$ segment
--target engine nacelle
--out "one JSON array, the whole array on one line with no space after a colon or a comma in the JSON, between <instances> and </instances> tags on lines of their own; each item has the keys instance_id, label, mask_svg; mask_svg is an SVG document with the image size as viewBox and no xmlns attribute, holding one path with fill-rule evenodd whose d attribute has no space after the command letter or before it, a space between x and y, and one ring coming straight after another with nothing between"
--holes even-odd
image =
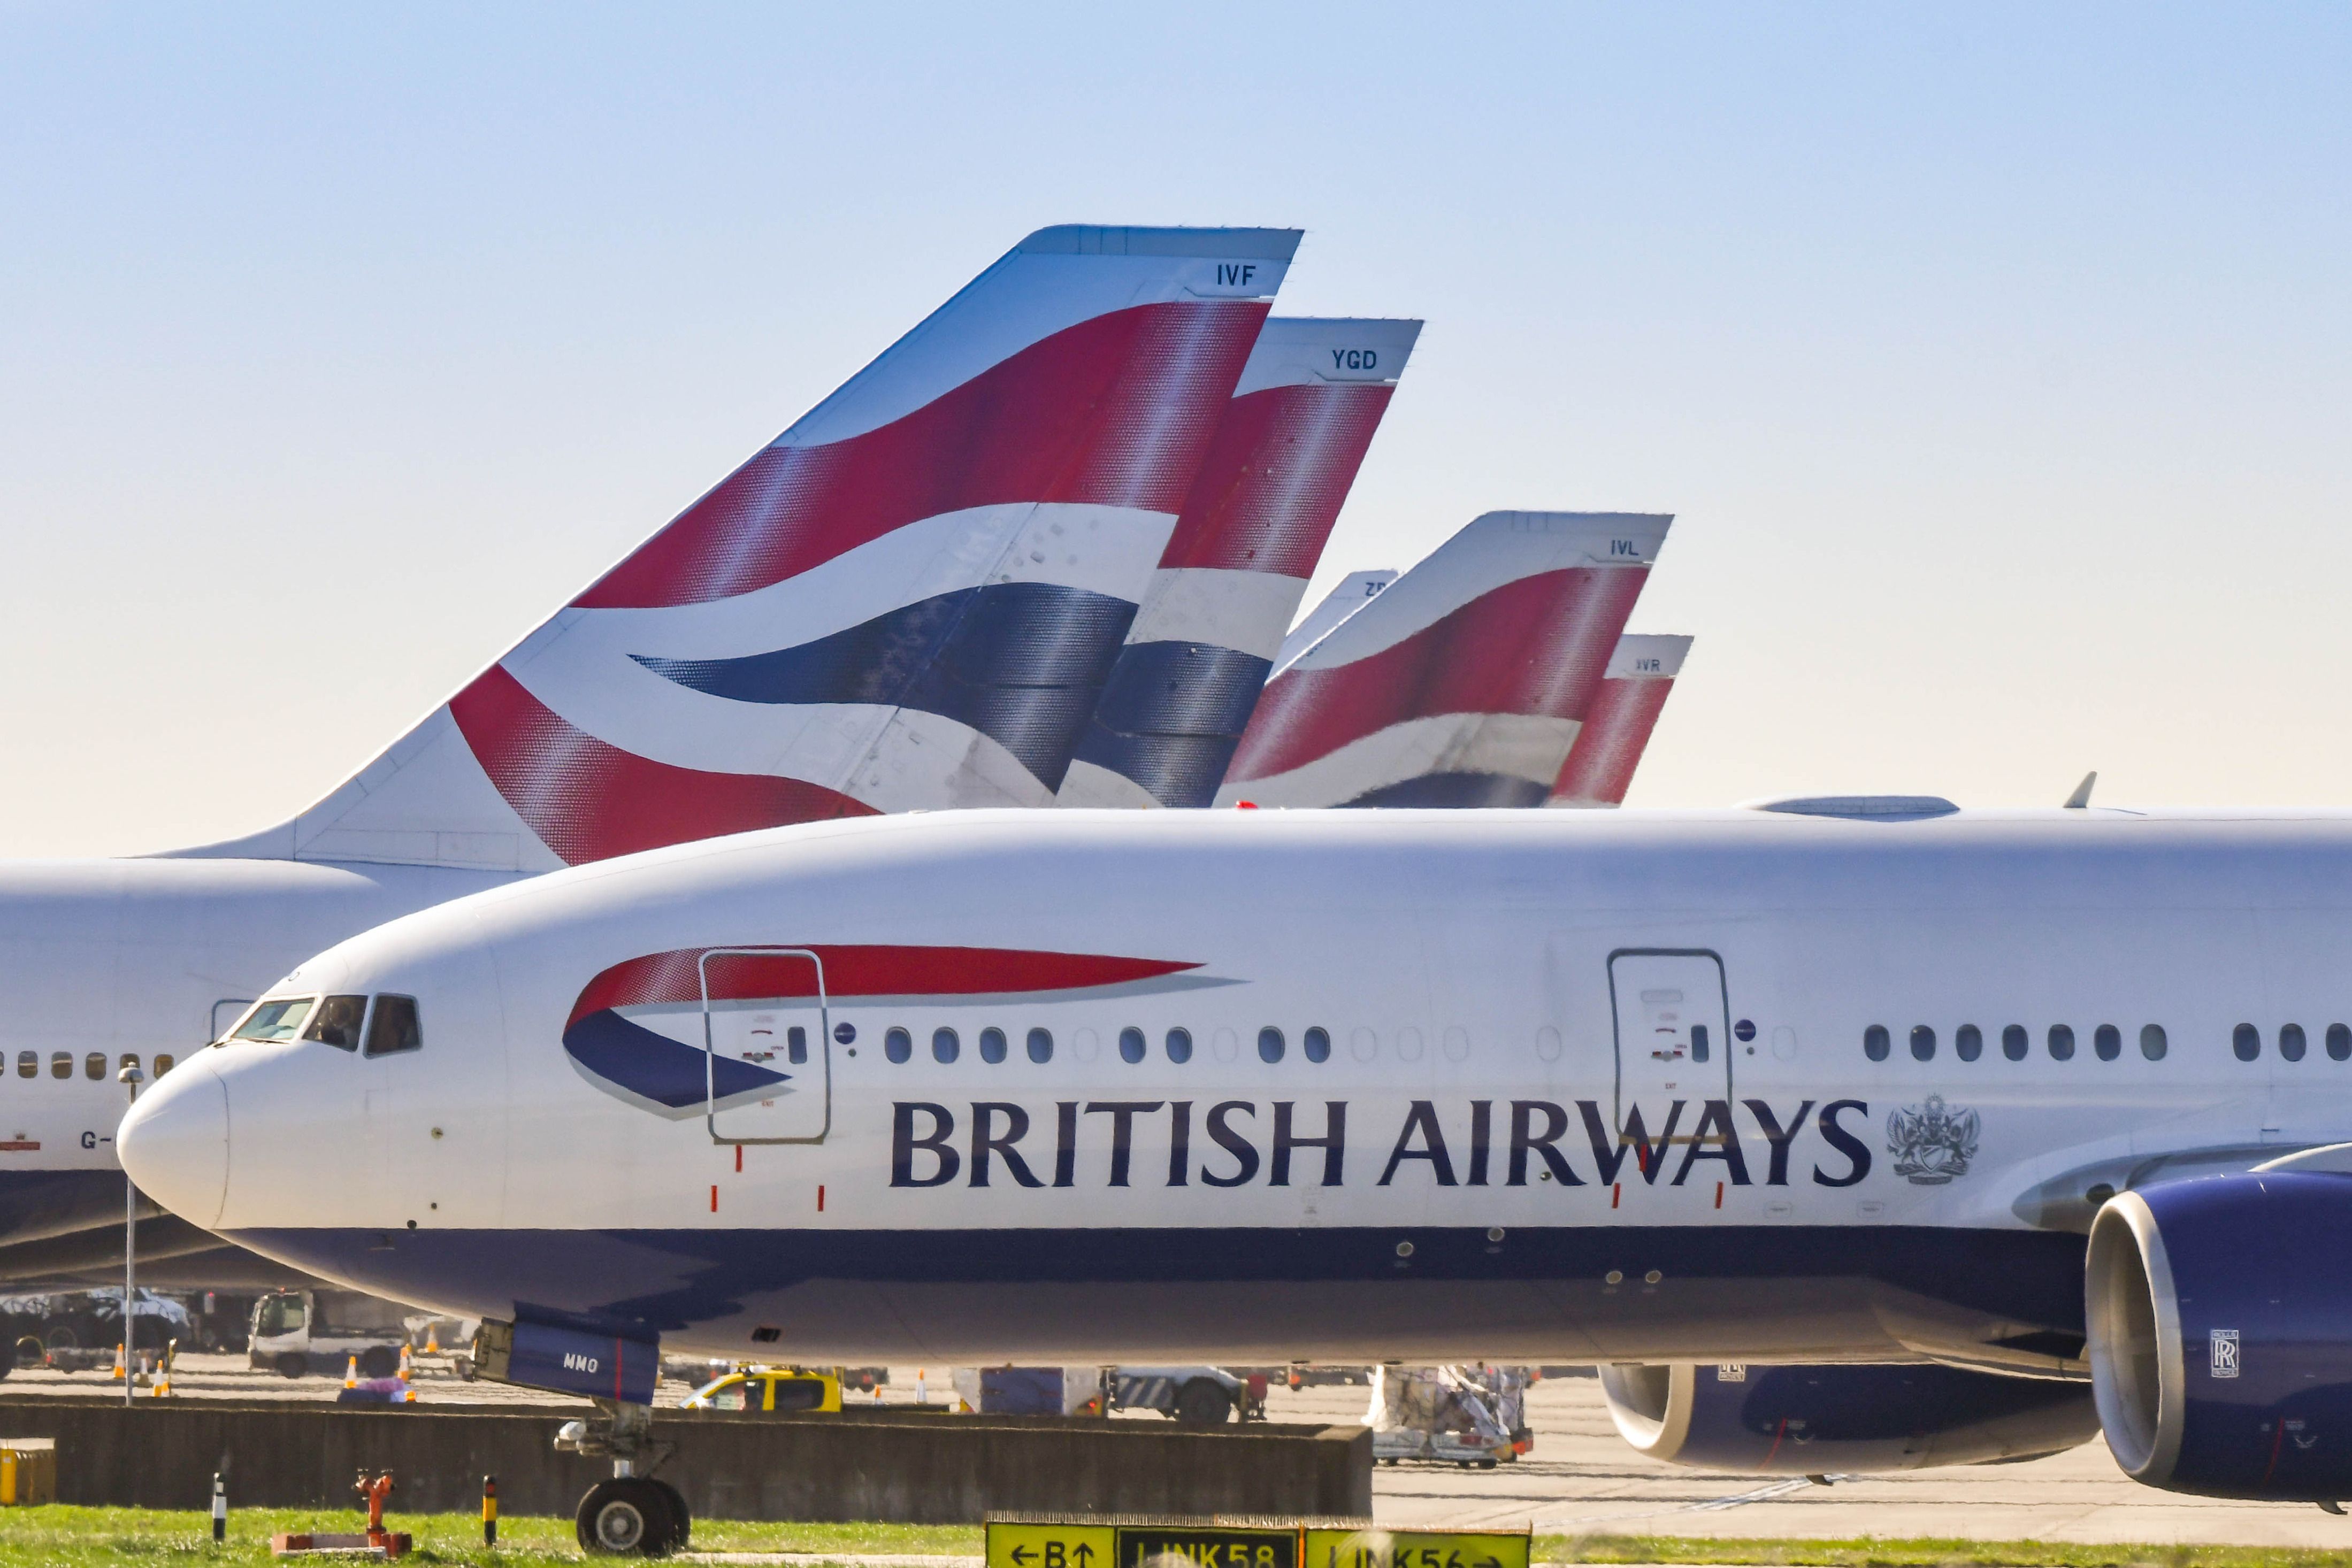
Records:
<instances>
[{"instance_id":1,"label":"engine nacelle","mask_svg":"<svg viewBox=\"0 0 2352 1568\"><path fill-rule=\"evenodd\" d=\"M2091 1231L2086 1278L2087 1351L2101 1424L2116 1459L2133 1479L2168 1490L2231 1498L2335 1501L2352 1498L2352 1175L2265 1170L2172 1183L2116 1196L2103 1207Z\"/></svg>"},{"instance_id":2,"label":"engine nacelle","mask_svg":"<svg viewBox=\"0 0 2352 1568\"><path fill-rule=\"evenodd\" d=\"M1617 1430L1636 1449L1655 1459L1736 1472L1797 1475L1828 1471L1874 1472L2026 1458L2072 1448L2100 1430L2089 1388L2081 1383L2011 1377L1934 1364L1705 1365L1621 1364L1601 1368L1601 1384Z\"/></svg>"}]
</instances>

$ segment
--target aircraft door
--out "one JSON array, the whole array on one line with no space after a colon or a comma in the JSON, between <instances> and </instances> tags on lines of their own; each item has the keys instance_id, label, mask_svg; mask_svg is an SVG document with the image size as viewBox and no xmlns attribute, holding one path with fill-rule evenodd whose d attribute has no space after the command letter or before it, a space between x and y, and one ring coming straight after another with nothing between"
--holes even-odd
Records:
<instances>
[{"instance_id":1,"label":"aircraft door","mask_svg":"<svg viewBox=\"0 0 2352 1568\"><path fill-rule=\"evenodd\" d=\"M706 1061L706 1120L712 1140L720 1144L821 1143L830 1131L830 1037L822 962L813 950L792 948L730 948L706 950L698 958Z\"/></svg>"},{"instance_id":2,"label":"aircraft door","mask_svg":"<svg viewBox=\"0 0 2352 1568\"><path fill-rule=\"evenodd\" d=\"M1616 1040L1616 1125L1622 1132L1630 1108L1643 1105L1648 1132L1658 1133L1673 1102L1728 1099L1732 1083L1726 986L1719 956L1710 951L1626 949L1611 955L1609 965Z\"/></svg>"}]
</instances>

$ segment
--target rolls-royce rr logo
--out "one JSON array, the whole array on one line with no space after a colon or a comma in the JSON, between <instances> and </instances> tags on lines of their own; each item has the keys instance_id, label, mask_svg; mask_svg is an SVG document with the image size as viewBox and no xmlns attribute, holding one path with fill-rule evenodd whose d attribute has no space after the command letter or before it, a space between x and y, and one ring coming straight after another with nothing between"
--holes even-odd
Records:
<instances>
[{"instance_id":1,"label":"rolls-royce rr logo","mask_svg":"<svg viewBox=\"0 0 2352 1568\"><path fill-rule=\"evenodd\" d=\"M1967 1173L1978 1151L1980 1124L1978 1112L1951 1110L1940 1095L1930 1095L1923 1103L1891 1112L1887 1121L1888 1150L1894 1156L1893 1171L1917 1185L1944 1185Z\"/></svg>"},{"instance_id":2,"label":"rolls-royce rr logo","mask_svg":"<svg viewBox=\"0 0 2352 1568\"><path fill-rule=\"evenodd\" d=\"M2231 1379L2239 1376L2241 1364L2241 1333L2235 1329L2212 1329L2209 1337L2209 1375L2215 1379Z\"/></svg>"}]
</instances>

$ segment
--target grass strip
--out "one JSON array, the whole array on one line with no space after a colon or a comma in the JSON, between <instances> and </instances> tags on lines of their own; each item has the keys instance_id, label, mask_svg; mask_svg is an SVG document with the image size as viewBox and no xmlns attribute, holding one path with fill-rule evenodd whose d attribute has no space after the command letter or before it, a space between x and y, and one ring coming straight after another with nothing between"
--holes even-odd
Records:
<instances>
[{"instance_id":1,"label":"grass strip","mask_svg":"<svg viewBox=\"0 0 2352 1568\"><path fill-rule=\"evenodd\" d=\"M207 1512L56 1505L0 1510L0 1563L8 1568L120 1568L141 1563L270 1564L268 1540L274 1532L363 1531L365 1518L353 1509L233 1510L226 1547L213 1547ZM981 1526L857 1523L791 1523L698 1520L693 1525L693 1550L819 1552L978 1555L983 1548ZM515 1568L582 1561L572 1519L501 1515L496 1551L484 1549L478 1514L403 1515L396 1508L387 1517L387 1529L411 1533L416 1547L408 1561L432 1564L499 1564Z\"/></svg>"}]
</instances>

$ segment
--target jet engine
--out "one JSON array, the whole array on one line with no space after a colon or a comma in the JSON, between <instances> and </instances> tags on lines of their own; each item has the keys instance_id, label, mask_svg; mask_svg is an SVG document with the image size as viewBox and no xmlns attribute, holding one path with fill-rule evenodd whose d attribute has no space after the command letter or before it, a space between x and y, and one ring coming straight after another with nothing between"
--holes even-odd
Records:
<instances>
[{"instance_id":1,"label":"jet engine","mask_svg":"<svg viewBox=\"0 0 2352 1568\"><path fill-rule=\"evenodd\" d=\"M2167 1490L2230 1498L2334 1502L2352 1498L2352 1174L2275 1167L2167 1184L2111 1197L2094 1221L2086 1262L2087 1351L2099 1418L2114 1456L2133 1479Z\"/></svg>"},{"instance_id":2,"label":"jet engine","mask_svg":"<svg viewBox=\"0 0 2352 1568\"><path fill-rule=\"evenodd\" d=\"M1736 1472L1798 1475L1831 1471L1870 1472L2021 1459L2068 1449L2090 1439L2100 1429L2090 1392L2082 1383L2006 1376L1928 1364L1780 1365L1620 1364L1601 1368L1602 1387L1618 1431L1639 1451L1656 1459Z\"/></svg>"}]
</instances>

